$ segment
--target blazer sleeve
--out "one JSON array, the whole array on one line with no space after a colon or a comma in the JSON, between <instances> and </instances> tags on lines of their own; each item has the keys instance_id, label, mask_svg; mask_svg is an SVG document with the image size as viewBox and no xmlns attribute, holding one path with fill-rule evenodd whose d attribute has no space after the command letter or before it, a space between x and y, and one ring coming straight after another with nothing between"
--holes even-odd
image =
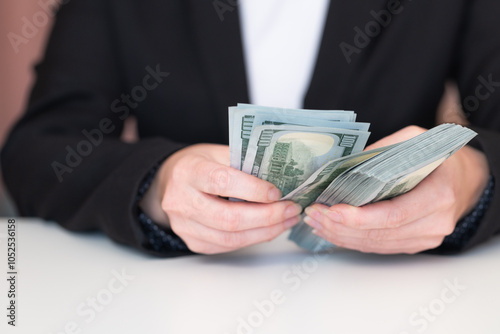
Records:
<instances>
[{"instance_id":1,"label":"blazer sleeve","mask_svg":"<svg viewBox=\"0 0 500 334\"><path fill-rule=\"evenodd\" d=\"M124 143L120 139L123 123L122 116L112 111L111 103L127 90L121 84L126 73L120 70L119 53L115 46L109 19L110 10L108 1L90 1L74 0L60 7L47 48L45 58L36 68L37 78L26 113L12 131L2 151L2 168L5 182L22 216L37 216L47 220L54 220L68 229L78 231L101 230L114 240L120 243L143 249L146 241L137 219L137 191L141 182L155 164L186 145L161 137L145 139L133 144ZM167 256L183 255L183 252L170 252Z\"/></svg>"},{"instance_id":2,"label":"blazer sleeve","mask_svg":"<svg viewBox=\"0 0 500 334\"><path fill-rule=\"evenodd\" d=\"M496 181L497 190L493 197L491 204L480 224L477 232L469 242L466 249L483 242L500 231L500 195L498 189L498 182L500 178L500 151L499 147L500 139L500 37L497 32L500 31L500 4L494 0L477 0L468 2L468 7L466 11L463 28L461 32L457 53L456 77L461 95L463 108L471 124L471 128L479 133L473 144L487 155L491 174Z\"/></svg>"}]
</instances>

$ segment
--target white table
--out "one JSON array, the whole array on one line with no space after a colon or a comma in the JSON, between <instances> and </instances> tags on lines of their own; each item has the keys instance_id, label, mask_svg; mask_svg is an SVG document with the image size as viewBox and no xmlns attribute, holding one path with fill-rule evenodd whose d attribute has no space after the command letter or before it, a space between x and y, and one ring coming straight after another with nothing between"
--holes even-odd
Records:
<instances>
[{"instance_id":1,"label":"white table","mask_svg":"<svg viewBox=\"0 0 500 334\"><path fill-rule=\"evenodd\" d=\"M67 232L55 224L37 220L17 219L18 271L17 328L6 325L7 283L5 278L0 279L1 333L107 333L201 333L205 334L262 333L381 333L386 334L441 333L500 333L500 238L496 239L463 255L451 257L425 255L405 256L382 256L339 250L323 258L317 259L288 242L285 236L270 243L219 256L198 256L170 259L153 258L115 244L99 233L79 234ZM0 259L3 269L6 265L6 219L0 218ZM130 277L115 279L122 271Z\"/></svg>"}]
</instances>

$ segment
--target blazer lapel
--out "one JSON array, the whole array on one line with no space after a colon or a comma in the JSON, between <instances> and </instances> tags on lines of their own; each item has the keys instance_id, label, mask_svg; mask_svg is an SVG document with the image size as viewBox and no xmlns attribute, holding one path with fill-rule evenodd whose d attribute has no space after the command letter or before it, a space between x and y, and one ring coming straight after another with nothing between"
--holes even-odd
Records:
<instances>
[{"instance_id":1,"label":"blazer lapel","mask_svg":"<svg viewBox=\"0 0 500 334\"><path fill-rule=\"evenodd\" d=\"M354 44L355 26L363 28L366 23L373 19L369 12L373 10L379 10L385 8L389 0L377 0L354 2L331 0L326 20L322 39L312 78L304 102L304 108L325 109L355 109L360 103L357 90L370 57L371 48L378 36L372 39L372 43L358 54L354 55L352 62L348 63L345 56L340 47L343 42ZM200 56L200 61L213 97L213 108L219 118L220 124L227 128L227 107L240 102L249 102L249 98L239 17L238 8L229 4L226 11L220 16L212 1L184 0L188 10L194 43Z\"/></svg>"},{"instance_id":2,"label":"blazer lapel","mask_svg":"<svg viewBox=\"0 0 500 334\"><path fill-rule=\"evenodd\" d=\"M353 54L349 63L340 46L343 42L354 46L355 27L365 28L366 23L374 19L369 12L380 10L385 8L389 0L351 1L345 1L331 0L319 52L310 85L304 100L304 107L318 109L352 109L359 105L359 97L356 91L370 58L371 48L380 35L372 38L371 43L358 54Z\"/></svg>"},{"instance_id":3,"label":"blazer lapel","mask_svg":"<svg viewBox=\"0 0 500 334\"><path fill-rule=\"evenodd\" d=\"M234 10L224 12L222 21L212 1L188 0L188 7L194 41L200 56L200 62L204 71L209 88L213 97L213 109L219 118L220 124L227 128L228 122L227 115L229 106L240 103L248 102L249 98L240 27L239 16L237 7L230 7Z\"/></svg>"}]
</instances>

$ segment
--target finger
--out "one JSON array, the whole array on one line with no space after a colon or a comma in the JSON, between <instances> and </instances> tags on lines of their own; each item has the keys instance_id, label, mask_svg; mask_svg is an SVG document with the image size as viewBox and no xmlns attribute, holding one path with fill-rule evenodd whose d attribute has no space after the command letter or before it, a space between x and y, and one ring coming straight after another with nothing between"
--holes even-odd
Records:
<instances>
[{"instance_id":1,"label":"finger","mask_svg":"<svg viewBox=\"0 0 500 334\"><path fill-rule=\"evenodd\" d=\"M199 222L209 227L222 231L242 231L257 228L275 225L288 219L299 215L302 210L301 206L290 201L281 201L270 203L234 202L203 193L194 193L192 198L193 202L189 209L185 214L189 219Z\"/></svg>"},{"instance_id":2,"label":"finger","mask_svg":"<svg viewBox=\"0 0 500 334\"><path fill-rule=\"evenodd\" d=\"M188 220L177 214L171 214L169 217L170 221L170 225L173 232L181 238L190 250L196 253L205 254L213 254L229 252L234 249L224 247L220 245L217 245L212 242L201 237L197 237L197 234L192 232L195 230L196 226L192 221Z\"/></svg>"},{"instance_id":3,"label":"finger","mask_svg":"<svg viewBox=\"0 0 500 334\"><path fill-rule=\"evenodd\" d=\"M337 236L328 237L320 232L316 232L317 235L340 247L360 251L366 253L389 254L413 254L438 247L443 241L445 237L433 237L417 238L397 240L377 241L372 240Z\"/></svg>"},{"instance_id":4,"label":"finger","mask_svg":"<svg viewBox=\"0 0 500 334\"><path fill-rule=\"evenodd\" d=\"M277 201L282 197L281 192L273 184L232 168L217 163L204 161L194 168L195 176L190 184L197 189L206 193L226 197L231 197L253 202L266 203Z\"/></svg>"},{"instance_id":5,"label":"finger","mask_svg":"<svg viewBox=\"0 0 500 334\"><path fill-rule=\"evenodd\" d=\"M296 224L300 221L300 217L294 217L283 222L271 226L252 229L243 231L231 232L218 230L192 220L184 221L186 222L176 228L176 232L189 238L193 238L199 242L194 247L204 246L203 253L211 252L209 245L213 245L216 250L228 251L272 240Z\"/></svg>"},{"instance_id":6,"label":"finger","mask_svg":"<svg viewBox=\"0 0 500 334\"><path fill-rule=\"evenodd\" d=\"M335 205L329 208L318 204L306 209L306 214L310 215L314 220L321 222L326 218L330 221L342 224L357 229L369 229L394 228L405 225L441 210L448 210L452 208L455 203L455 198L452 190L445 185L443 186L439 180L440 176L432 173L412 190L405 194L399 196L392 199L366 205L362 207L356 207L344 204Z\"/></svg>"},{"instance_id":7,"label":"finger","mask_svg":"<svg viewBox=\"0 0 500 334\"><path fill-rule=\"evenodd\" d=\"M439 237L443 237L451 234L454 230L456 223L443 215L438 213L424 218L398 228L372 229L364 230L354 229L344 225L332 222L322 224L314 220L309 216L304 217L304 222L325 236L329 239L334 236L372 240L378 242L409 239L416 238Z\"/></svg>"}]
</instances>

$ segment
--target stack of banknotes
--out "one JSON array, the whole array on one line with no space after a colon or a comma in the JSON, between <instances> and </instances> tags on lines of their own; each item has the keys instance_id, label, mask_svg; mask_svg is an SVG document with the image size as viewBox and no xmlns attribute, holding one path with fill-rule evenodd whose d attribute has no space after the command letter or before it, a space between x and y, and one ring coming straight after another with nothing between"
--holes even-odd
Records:
<instances>
[{"instance_id":1,"label":"stack of banknotes","mask_svg":"<svg viewBox=\"0 0 500 334\"><path fill-rule=\"evenodd\" d=\"M298 203L304 208L314 203L321 203L329 206L341 203L359 206L394 197L405 193L413 188L445 160L477 135L474 131L455 124L442 124L404 142L368 151L363 151L369 136L369 124L356 122L356 115L353 111L335 110L306 110L275 108L244 104L229 108L230 162L232 167L273 183L283 192L283 200L290 200ZM335 246L312 233L312 228L302 221L292 229L289 238L301 247L313 252L326 251Z\"/></svg>"}]
</instances>

